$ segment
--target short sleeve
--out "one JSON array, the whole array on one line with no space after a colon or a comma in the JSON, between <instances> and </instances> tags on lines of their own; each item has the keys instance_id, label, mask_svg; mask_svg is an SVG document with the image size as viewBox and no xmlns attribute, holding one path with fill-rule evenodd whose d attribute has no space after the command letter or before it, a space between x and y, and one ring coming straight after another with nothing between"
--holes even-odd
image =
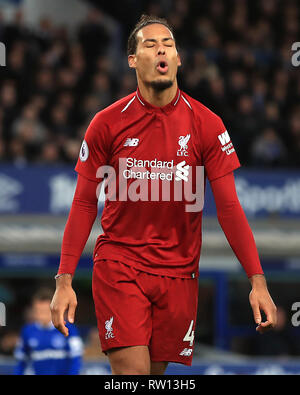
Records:
<instances>
[{"instance_id":1,"label":"short sleeve","mask_svg":"<svg viewBox=\"0 0 300 395\"><path fill-rule=\"evenodd\" d=\"M77 173L93 181L99 181L99 178L96 177L97 171L100 167L108 164L109 146L109 132L108 127L101 117L101 111L95 115L88 127L86 132L80 149L79 156L75 169Z\"/></svg>"},{"instance_id":2,"label":"short sleeve","mask_svg":"<svg viewBox=\"0 0 300 395\"><path fill-rule=\"evenodd\" d=\"M202 119L202 153L203 163L208 179L211 181L227 174L240 167L240 163L229 134L220 117L209 110L209 114Z\"/></svg>"}]
</instances>

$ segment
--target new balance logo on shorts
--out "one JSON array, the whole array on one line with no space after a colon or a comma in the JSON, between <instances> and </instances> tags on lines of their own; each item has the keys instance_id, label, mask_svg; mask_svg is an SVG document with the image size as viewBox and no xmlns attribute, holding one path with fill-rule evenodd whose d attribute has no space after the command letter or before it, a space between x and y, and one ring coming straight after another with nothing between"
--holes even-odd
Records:
<instances>
[{"instance_id":1,"label":"new balance logo on shorts","mask_svg":"<svg viewBox=\"0 0 300 395\"><path fill-rule=\"evenodd\" d=\"M185 348L179 355L181 356L185 356L188 357L192 355L193 349L189 348Z\"/></svg>"},{"instance_id":2,"label":"new balance logo on shorts","mask_svg":"<svg viewBox=\"0 0 300 395\"><path fill-rule=\"evenodd\" d=\"M139 139L137 138L127 138L124 144L124 146L137 146L139 142Z\"/></svg>"}]
</instances>

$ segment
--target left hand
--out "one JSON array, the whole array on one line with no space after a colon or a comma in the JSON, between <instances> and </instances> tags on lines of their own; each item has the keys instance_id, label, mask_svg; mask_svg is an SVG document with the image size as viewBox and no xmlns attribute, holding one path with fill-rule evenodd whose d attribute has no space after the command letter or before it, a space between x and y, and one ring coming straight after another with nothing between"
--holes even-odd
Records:
<instances>
[{"instance_id":1,"label":"left hand","mask_svg":"<svg viewBox=\"0 0 300 395\"><path fill-rule=\"evenodd\" d=\"M258 324L256 330L261 334L275 327L277 322L277 309L268 291L266 281L264 275L254 275L249 279L252 285L252 289L250 293L249 298L250 304L252 308L255 322ZM265 313L267 320L262 323L261 310Z\"/></svg>"}]
</instances>

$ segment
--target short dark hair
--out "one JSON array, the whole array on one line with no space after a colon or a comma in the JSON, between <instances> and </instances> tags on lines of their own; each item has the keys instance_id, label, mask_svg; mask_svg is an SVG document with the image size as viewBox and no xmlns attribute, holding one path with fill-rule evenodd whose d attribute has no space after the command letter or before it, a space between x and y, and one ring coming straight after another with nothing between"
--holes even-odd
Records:
<instances>
[{"instance_id":1,"label":"short dark hair","mask_svg":"<svg viewBox=\"0 0 300 395\"><path fill-rule=\"evenodd\" d=\"M36 291L32 298L32 303L39 301L51 301L53 296L54 292L51 288L46 287L42 287Z\"/></svg>"},{"instance_id":2,"label":"short dark hair","mask_svg":"<svg viewBox=\"0 0 300 395\"><path fill-rule=\"evenodd\" d=\"M140 30L146 26L152 24L161 24L167 27L171 32L173 35L173 31L172 28L168 23L166 19L155 16L143 14L131 32L128 39L127 48L127 56L132 55L136 53L137 44L137 40L136 36L139 30Z\"/></svg>"}]
</instances>

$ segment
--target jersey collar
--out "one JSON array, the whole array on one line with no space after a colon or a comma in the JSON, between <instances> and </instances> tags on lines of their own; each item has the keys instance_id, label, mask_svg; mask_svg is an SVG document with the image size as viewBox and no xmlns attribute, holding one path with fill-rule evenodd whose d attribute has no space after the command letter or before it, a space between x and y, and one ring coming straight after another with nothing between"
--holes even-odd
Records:
<instances>
[{"instance_id":1,"label":"jersey collar","mask_svg":"<svg viewBox=\"0 0 300 395\"><path fill-rule=\"evenodd\" d=\"M39 329L50 330L56 329L55 328L52 322L49 322L47 325L43 326L38 322L35 322L35 326Z\"/></svg>"},{"instance_id":2,"label":"jersey collar","mask_svg":"<svg viewBox=\"0 0 300 395\"><path fill-rule=\"evenodd\" d=\"M155 106L146 101L142 96L140 92L139 88L137 88L136 95L139 103L144 107L147 112L162 112L167 114L173 111L176 107L178 103L181 96L181 92L179 88L177 88L177 91L175 96L171 102L166 105L162 107Z\"/></svg>"}]
</instances>

